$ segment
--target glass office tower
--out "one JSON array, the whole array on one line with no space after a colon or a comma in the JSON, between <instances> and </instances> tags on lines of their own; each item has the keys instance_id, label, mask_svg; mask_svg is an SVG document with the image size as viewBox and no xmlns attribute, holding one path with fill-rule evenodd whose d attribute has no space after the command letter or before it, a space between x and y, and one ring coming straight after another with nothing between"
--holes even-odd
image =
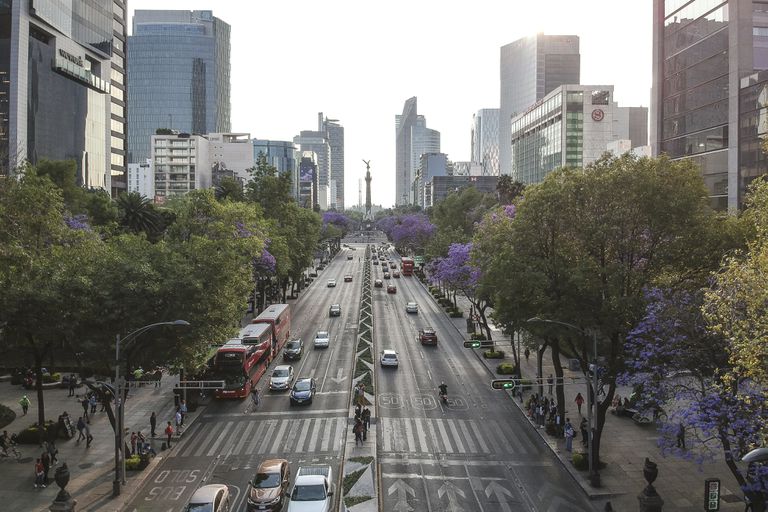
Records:
<instances>
[{"instance_id":1,"label":"glass office tower","mask_svg":"<svg viewBox=\"0 0 768 512\"><path fill-rule=\"evenodd\" d=\"M128 101L131 107L128 113L128 159L132 163L145 161L150 155L150 138L158 128L167 128L195 134L230 132L230 26L212 15L212 11L137 10L134 14L132 35L128 39Z\"/></svg>"},{"instance_id":2,"label":"glass office tower","mask_svg":"<svg viewBox=\"0 0 768 512\"><path fill-rule=\"evenodd\" d=\"M480 109L477 113L473 115L473 121L471 133L471 161L481 166L483 175L499 176L499 109Z\"/></svg>"}]
</instances>

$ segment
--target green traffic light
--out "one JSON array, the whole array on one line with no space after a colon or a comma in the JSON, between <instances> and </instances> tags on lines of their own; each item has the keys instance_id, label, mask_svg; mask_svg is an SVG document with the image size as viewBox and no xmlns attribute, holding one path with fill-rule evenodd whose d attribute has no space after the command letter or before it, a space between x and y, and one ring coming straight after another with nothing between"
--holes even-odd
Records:
<instances>
[{"instance_id":1,"label":"green traffic light","mask_svg":"<svg viewBox=\"0 0 768 512\"><path fill-rule=\"evenodd\" d=\"M463 345L465 349L466 348L471 348L475 349L477 348L481 348L481 343L478 341L464 341Z\"/></svg>"},{"instance_id":2,"label":"green traffic light","mask_svg":"<svg viewBox=\"0 0 768 512\"><path fill-rule=\"evenodd\" d=\"M492 389L501 390L507 390L514 389L517 383L515 379L497 379L492 381L491 386L492 384Z\"/></svg>"}]
</instances>

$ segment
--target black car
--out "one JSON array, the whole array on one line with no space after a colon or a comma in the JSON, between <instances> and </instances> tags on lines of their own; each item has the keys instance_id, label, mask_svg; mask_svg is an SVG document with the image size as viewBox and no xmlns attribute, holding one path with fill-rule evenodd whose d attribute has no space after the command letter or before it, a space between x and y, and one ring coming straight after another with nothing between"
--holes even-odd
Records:
<instances>
[{"instance_id":1,"label":"black car","mask_svg":"<svg viewBox=\"0 0 768 512\"><path fill-rule=\"evenodd\" d=\"M287 342L283 351L283 356L284 360L296 360L300 359L303 353L303 341L300 339L294 339Z\"/></svg>"}]
</instances>

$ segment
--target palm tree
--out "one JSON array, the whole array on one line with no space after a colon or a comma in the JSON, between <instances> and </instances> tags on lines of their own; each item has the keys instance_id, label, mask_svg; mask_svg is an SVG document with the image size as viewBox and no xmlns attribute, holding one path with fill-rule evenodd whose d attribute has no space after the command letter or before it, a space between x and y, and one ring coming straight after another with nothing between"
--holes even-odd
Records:
<instances>
[{"instance_id":1,"label":"palm tree","mask_svg":"<svg viewBox=\"0 0 768 512\"><path fill-rule=\"evenodd\" d=\"M157 231L160 224L160 218L151 201L137 192L131 192L119 196L116 201L120 212L120 226L126 230L135 234L143 232L150 236Z\"/></svg>"}]
</instances>

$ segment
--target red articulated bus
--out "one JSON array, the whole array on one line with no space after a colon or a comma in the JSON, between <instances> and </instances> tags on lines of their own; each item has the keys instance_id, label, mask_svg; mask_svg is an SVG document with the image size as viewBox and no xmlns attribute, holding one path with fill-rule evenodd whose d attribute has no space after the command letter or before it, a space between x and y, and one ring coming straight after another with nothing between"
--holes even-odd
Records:
<instances>
[{"instance_id":1,"label":"red articulated bus","mask_svg":"<svg viewBox=\"0 0 768 512\"><path fill-rule=\"evenodd\" d=\"M272 351L271 358L275 358L290 336L291 320L291 312L289 304L274 304L269 306L252 321L252 324L260 324L264 323L272 325Z\"/></svg>"},{"instance_id":2,"label":"red articulated bus","mask_svg":"<svg viewBox=\"0 0 768 512\"><path fill-rule=\"evenodd\" d=\"M243 345L254 345L260 350L265 350L269 352L270 356L270 361L274 356L272 353L272 339L273 341L272 325L268 323L260 323L258 324L248 324L241 330L238 337Z\"/></svg>"},{"instance_id":3,"label":"red articulated bus","mask_svg":"<svg viewBox=\"0 0 768 512\"><path fill-rule=\"evenodd\" d=\"M247 397L251 389L259 380L266 370L269 364L269 347L260 349L258 345L243 345L240 339L236 338L229 341L218 349L214 358L213 373L213 380L223 380L225 384L224 388L216 389L214 394L218 398L243 398Z\"/></svg>"},{"instance_id":4,"label":"red articulated bus","mask_svg":"<svg viewBox=\"0 0 768 512\"><path fill-rule=\"evenodd\" d=\"M414 267L414 259L407 257L402 257L401 260L401 268L403 276L412 276Z\"/></svg>"}]
</instances>

